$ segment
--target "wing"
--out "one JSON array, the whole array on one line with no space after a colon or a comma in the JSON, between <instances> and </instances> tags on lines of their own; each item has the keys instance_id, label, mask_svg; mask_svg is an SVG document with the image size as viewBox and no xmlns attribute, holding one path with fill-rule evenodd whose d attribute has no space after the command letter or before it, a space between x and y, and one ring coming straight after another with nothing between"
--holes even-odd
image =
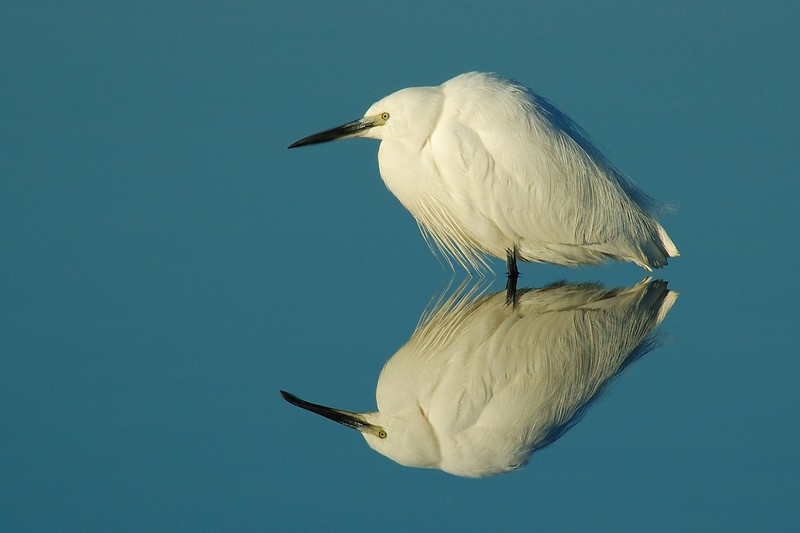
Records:
<instances>
[{"instance_id":1,"label":"wing","mask_svg":"<svg viewBox=\"0 0 800 533\"><path fill-rule=\"evenodd\" d=\"M431 137L432 152L443 181L454 196L452 204L461 207L460 216L468 220L476 233L472 239L482 243L501 241L506 250L512 243L526 243L529 249L543 253L563 247L580 247L597 252L599 261L605 255L641 257L644 243L661 242L660 227L648 213L653 201L623 177L597 150L578 126L548 101L513 83L486 75L473 74L482 82L447 86L443 118ZM505 251L494 248L486 252L503 257Z\"/></svg>"}]
</instances>

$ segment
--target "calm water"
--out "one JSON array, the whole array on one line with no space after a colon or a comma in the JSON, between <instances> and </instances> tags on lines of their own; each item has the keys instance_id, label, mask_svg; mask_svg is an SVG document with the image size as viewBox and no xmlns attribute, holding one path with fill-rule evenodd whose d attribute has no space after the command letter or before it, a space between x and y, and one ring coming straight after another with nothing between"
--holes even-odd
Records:
<instances>
[{"instance_id":1,"label":"calm water","mask_svg":"<svg viewBox=\"0 0 800 533\"><path fill-rule=\"evenodd\" d=\"M469 11L443 5L385 9L366 3L322 13L302 4L251 8L228 3L200 8L30 5L11 7L1 23L4 73L0 195L0 313L0 528L7 531L439 529L577 531L791 531L798 520L798 349L791 335L796 328L797 200L798 47L795 31L798 7L776 2L766 7L629 6L619 13L596 7L507 10L500 4ZM358 433L292 407L278 395L281 388L320 403L359 412L374 411L376 382L386 361L407 343L431 301L462 282L430 254L410 217L385 189L377 174L376 143L352 140L289 153L284 146L301 136L355 118L379 97L407 85L434 84L471 69L498 71L535 88L575 118L643 189L677 208L662 220L683 255L654 276L681 294L656 331L659 346L613 380L572 428L515 472L474 481L435 470L404 467L370 450ZM631 264L582 269L522 264L520 286L537 289L559 282L597 282L607 289L635 286L646 274ZM503 290L503 264L496 262L486 292Z\"/></svg>"}]
</instances>

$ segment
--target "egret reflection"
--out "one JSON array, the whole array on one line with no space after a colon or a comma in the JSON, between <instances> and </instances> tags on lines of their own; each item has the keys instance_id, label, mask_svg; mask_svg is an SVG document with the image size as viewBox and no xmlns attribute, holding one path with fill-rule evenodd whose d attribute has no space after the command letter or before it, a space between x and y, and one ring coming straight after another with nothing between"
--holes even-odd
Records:
<instances>
[{"instance_id":1,"label":"egret reflection","mask_svg":"<svg viewBox=\"0 0 800 533\"><path fill-rule=\"evenodd\" d=\"M307 402L281 390L288 402L360 431L371 448L404 466L440 469L457 476L484 477L512 471L524 466L533 452L555 441L580 418L582 412L614 376L653 347L653 332L679 296L663 282L647 279L632 287L607 289L598 284L556 284L538 289L520 289L510 305L505 291L483 296L480 287L462 288L443 298L422 319L409 341L387 361L378 380L376 393L378 412L354 413Z\"/></svg>"}]
</instances>

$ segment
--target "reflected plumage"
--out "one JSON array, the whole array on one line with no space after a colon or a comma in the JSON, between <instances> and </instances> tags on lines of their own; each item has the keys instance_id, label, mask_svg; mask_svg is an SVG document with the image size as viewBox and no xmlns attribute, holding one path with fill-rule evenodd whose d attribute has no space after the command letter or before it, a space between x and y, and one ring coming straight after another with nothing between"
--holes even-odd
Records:
<instances>
[{"instance_id":1,"label":"reflected plumage","mask_svg":"<svg viewBox=\"0 0 800 533\"><path fill-rule=\"evenodd\" d=\"M414 216L432 249L437 248L449 263L451 257L466 269L488 270L486 255L508 260L509 275L516 275L516 260L570 265L595 264L610 258L633 262L648 270L661 267L680 253L664 229L653 217L655 202L629 181L593 146L582 129L550 102L517 83L489 74L473 72L455 77L437 87L419 87L402 89L373 104L362 119L296 141L289 148L349 137L366 137L381 140L378 157L381 175L387 187Z\"/></svg>"},{"instance_id":2,"label":"reflected plumage","mask_svg":"<svg viewBox=\"0 0 800 533\"><path fill-rule=\"evenodd\" d=\"M378 380L376 395L378 411L359 414L310 403L282 391L286 401L360 431L371 448L403 465L439 469L458 476L483 477L515 470L526 464L531 453L554 441L579 418L581 412L606 384L628 364L651 348L651 332L664 318L678 296L663 282L646 280L631 288L607 290L597 284L560 284L541 289L519 291L516 306L508 305L504 291L476 299L474 290L466 295L458 291L427 315L409 340L386 364Z\"/></svg>"}]
</instances>

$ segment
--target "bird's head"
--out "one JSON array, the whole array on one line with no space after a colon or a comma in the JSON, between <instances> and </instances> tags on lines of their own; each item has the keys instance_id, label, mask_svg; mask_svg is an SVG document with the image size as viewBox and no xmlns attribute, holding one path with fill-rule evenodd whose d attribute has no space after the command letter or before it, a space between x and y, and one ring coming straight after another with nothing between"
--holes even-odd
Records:
<instances>
[{"instance_id":1,"label":"bird's head","mask_svg":"<svg viewBox=\"0 0 800 533\"><path fill-rule=\"evenodd\" d=\"M367 111L363 117L334 128L310 135L289 145L289 148L321 143L343 138L362 137L381 140L407 138L425 141L430 135L440 114L442 103L441 91L435 87L414 87L400 90L374 103Z\"/></svg>"}]
</instances>

